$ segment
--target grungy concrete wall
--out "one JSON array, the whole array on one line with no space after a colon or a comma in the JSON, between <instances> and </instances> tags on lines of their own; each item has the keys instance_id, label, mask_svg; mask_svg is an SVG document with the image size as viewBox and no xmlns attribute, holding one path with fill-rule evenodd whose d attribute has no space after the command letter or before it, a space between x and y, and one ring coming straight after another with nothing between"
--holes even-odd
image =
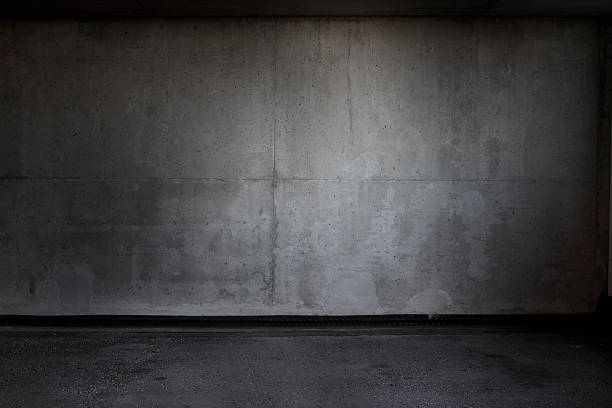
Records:
<instances>
[{"instance_id":1,"label":"grungy concrete wall","mask_svg":"<svg viewBox=\"0 0 612 408\"><path fill-rule=\"evenodd\" d=\"M592 311L607 278L595 268L596 184L599 57L597 22L577 20L365 18L361 19L220 19L57 21L4 21L0 23L0 137L0 314L185 314L189 315L431 313L578 313Z\"/></svg>"}]
</instances>

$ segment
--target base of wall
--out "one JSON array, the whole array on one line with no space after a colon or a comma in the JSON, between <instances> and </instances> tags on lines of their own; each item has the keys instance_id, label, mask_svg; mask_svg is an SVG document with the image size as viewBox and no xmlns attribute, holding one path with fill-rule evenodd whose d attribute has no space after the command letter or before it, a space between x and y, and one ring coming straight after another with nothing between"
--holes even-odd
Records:
<instances>
[{"instance_id":1,"label":"base of wall","mask_svg":"<svg viewBox=\"0 0 612 408\"><path fill-rule=\"evenodd\" d=\"M354 315L332 316L297 316L287 315L265 316L157 316L143 315L110 315L50 316L0 315L0 326L68 327L335 327L368 326L433 326L456 325L531 325L564 326L590 325L598 321L597 317L600 312L596 314L576 315L431 315Z\"/></svg>"}]
</instances>

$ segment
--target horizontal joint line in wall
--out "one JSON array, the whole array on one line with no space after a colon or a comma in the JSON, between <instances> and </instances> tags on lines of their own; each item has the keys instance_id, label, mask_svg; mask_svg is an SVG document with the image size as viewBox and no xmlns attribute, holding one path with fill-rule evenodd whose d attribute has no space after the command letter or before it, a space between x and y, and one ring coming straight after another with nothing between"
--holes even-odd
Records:
<instances>
[{"instance_id":1,"label":"horizontal joint line in wall","mask_svg":"<svg viewBox=\"0 0 612 408\"><path fill-rule=\"evenodd\" d=\"M420 182L475 183L571 183L594 183L594 180L569 179L490 179L482 178L464 179L458 178L454 179L446 178L327 178L269 177L233 178L229 177L225 178L221 177L88 177L66 176L0 176L0 181L13 181L17 180L32 181L144 181L227 181L231 182L248 181L315 181L358 182Z\"/></svg>"}]
</instances>

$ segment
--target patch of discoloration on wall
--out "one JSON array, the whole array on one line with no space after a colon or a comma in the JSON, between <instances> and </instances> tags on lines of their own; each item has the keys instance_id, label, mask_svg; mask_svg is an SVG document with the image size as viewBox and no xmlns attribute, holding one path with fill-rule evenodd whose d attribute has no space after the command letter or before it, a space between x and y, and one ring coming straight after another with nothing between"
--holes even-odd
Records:
<instances>
[{"instance_id":1,"label":"patch of discoloration on wall","mask_svg":"<svg viewBox=\"0 0 612 408\"><path fill-rule=\"evenodd\" d=\"M66 313L79 313L88 314L90 311L90 305L93 293L93 281L94 277L88 267L84 265L71 265L62 265L55 271L55 281L57 294L62 310Z\"/></svg>"},{"instance_id":2,"label":"patch of discoloration on wall","mask_svg":"<svg viewBox=\"0 0 612 408\"><path fill-rule=\"evenodd\" d=\"M448 310L450 310L453 302L447 292L439 289L428 289L418 293L410 298L407 305L407 310L413 313L423 313L431 315L437 313L442 313Z\"/></svg>"}]
</instances>

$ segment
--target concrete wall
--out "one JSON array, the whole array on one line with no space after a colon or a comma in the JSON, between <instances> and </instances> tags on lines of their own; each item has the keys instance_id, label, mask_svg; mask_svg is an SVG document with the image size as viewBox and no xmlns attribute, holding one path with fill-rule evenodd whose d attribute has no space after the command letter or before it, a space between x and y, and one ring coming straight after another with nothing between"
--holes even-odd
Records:
<instances>
[{"instance_id":1,"label":"concrete wall","mask_svg":"<svg viewBox=\"0 0 612 408\"><path fill-rule=\"evenodd\" d=\"M576 313L592 311L607 278L596 265L596 171L599 70L598 25L593 21L570 20L390 19L248 19L192 20L4 21L0 23L0 138L0 314L263 314L440 313Z\"/></svg>"}]
</instances>

